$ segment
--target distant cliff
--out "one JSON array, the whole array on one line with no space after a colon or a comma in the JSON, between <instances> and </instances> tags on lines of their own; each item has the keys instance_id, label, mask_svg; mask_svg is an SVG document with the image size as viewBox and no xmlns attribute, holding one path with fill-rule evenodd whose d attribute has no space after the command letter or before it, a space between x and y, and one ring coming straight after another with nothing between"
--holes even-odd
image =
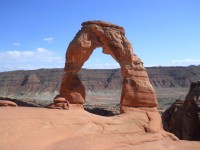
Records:
<instances>
[{"instance_id":1,"label":"distant cliff","mask_svg":"<svg viewBox=\"0 0 200 150\"><path fill-rule=\"evenodd\" d=\"M200 66L191 66L189 67L151 67L147 68L148 74L150 78L150 80L153 86L157 88L162 87L185 87L189 88L191 81L195 81L200 80Z\"/></svg>"},{"instance_id":2,"label":"distant cliff","mask_svg":"<svg viewBox=\"0 0 200 150\"><path fill-rule=\"evenodd\" d=\"M25 99L31 97L34 99L38 99L42 100L51 99L58 93L63 73L63 69L41 69L37 70L22 71L0 72L0 97L17 98L21 98ZM200 66L192 66L188 67L152 67L146 68L152 84L156 89L163 88L189 88L190 82L200 80ZM120 69L83 69L79 72L79 76L85 86L87 93L100 92L106 92L110 91L115 92L120 92L121 90L122 80L121 76Z\"/></svg>"}]
</instances>

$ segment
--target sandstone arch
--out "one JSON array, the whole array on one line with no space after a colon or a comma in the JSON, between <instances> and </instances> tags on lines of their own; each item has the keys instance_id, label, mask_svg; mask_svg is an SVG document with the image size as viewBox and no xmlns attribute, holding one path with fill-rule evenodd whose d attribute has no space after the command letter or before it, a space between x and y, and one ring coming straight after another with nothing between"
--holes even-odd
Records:
<instances>
[{"instance_id":1,"label":"sandstone arch","mask_svg":"<svg viewBox=\"0 0 200 150\"><path fill-rule=\"evenodd\" d=\"M151 84L150 84L148 76L141 60L133 53L133 49L130 43L125 36L124 28L110 23L99 21L88 21L82 23L82 27L81 29L70 43L67 49L66 56L66 61L64 71L66 72L64 73L60 89L60 96L66 98L70 104L83 104L85 100L85 89L78 77L77 74L83 66L84 62L88 60L94 49L98 47L103 47L103 53L111 55L121 66L121 71L123 78L123 84L120 105L125 107L153 107L157 106L157 101L154 90Z\"/></svg>"}]
</instances>

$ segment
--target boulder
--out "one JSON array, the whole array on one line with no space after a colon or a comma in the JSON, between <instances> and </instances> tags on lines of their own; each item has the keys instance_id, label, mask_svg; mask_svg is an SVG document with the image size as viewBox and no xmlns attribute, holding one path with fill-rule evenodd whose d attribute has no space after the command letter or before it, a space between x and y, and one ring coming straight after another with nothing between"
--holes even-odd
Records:
<instances>
[{"instance_id":1,"label":"boulder","mask_svg":"<svg viewBox=\"0 0 200 150\"><path fill-rule=\"evenodd\" d=\"M64 98L58 95L54 98L53 102L54 101L56 103L68 103L68 101Z\"/></svg>"},{"instance_id":2,"label":"boulder","mask_svg":"<svg viewBox=\"0 0 200 150\"><path fill-rule=\"evenodd\" d=\"M64 109L68 110L69 108L69 103L65 98L60 96L61 95L57 95L54 99L54 101L53 99L54 103L50 104L47 106L46 107L46 108L57 109Z\"/></svg>"}]
</instances>

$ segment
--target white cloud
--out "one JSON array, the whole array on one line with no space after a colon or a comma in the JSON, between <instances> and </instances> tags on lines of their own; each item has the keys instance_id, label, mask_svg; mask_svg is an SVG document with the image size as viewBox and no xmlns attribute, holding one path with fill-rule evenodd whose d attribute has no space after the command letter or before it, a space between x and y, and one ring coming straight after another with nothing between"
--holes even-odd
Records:
<instances>
[{"instance_id":1,"label":"white cloud","mask_svg":"<svg viewBox=\"0 0 200 150\"><path fill-rule=\"evenodd\" d=\"M199 65L200 63L200 59L195 59L187 58L187 59L173 60L170 62L174 65Z\"/></svg>"},{"instance_id":2,"label":"white cloud","mask_svg":"<svg viewBox=\"0 0 200 150\"><path fill-rule=\"evenodd\" d=\"M50 44L53 42L54 38L52 37L47 37L42 39L44 40L44 41Z\"/></svg>"},{"instance_id":3,"label":"white cloud","mask_svg":"<svg viewBox=\"0 0 200 150\"><path fill-rule=\"evenodd\" d=\"M16 50L12 51L8 51L4 53L0 53L0 58L2 56L3 57L4 56L10 58L15 59L23 57L31 57L35 54L34 53L33 51L19 51Z\"/></svg>"},{"instance_id":4,"label":"white cloud","mask_svg":"<svg viewBox=\"0 0 200 150\"><path fill-rule=\"evenodd\" d=\"M0 71L18 70L21 69L25 70L29 69L48 68L57 68L57 66L63 66L64 68L64 57L60 57L57 53L56 55L53 51L48 50L44 48L37 48L36 50L30 51L24 51L14 50L12 51L0 52Z\"/></svg>"},{"instance_id":5,"label":"white cloud","mask_svg":"<svg viewBox=\"0 0 200 150\"><path fill-rule=\"evenodd\" d=\"M21 43L17 42L13 43L14 46L21 46Z\"/></svg>"}]
</instances>

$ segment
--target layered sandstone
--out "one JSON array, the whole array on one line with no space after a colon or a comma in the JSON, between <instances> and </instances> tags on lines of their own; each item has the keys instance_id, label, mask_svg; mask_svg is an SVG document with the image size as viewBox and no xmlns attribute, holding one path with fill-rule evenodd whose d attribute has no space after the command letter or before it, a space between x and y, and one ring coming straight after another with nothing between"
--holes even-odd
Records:
<instances>
[{"instance_id":1,"label":"layered sandstone","mask_svg":"<svg viewBox=\"0 0 200 150\"><path fill-rule=\"evenodd\" d=\"M78 77L77 74L81 69L85 61L87 61L90 56L95 48L99 47L103 47L103 53L111 55L121 66L121 72L123 80L121 99L121 108L126 107L153 107L157 106L157 101L154 90L149 80L146 70L143 65L142 61L133 53L133 49L130 43L125 36L125 30L121 27L110 23L99 21L89 21L82 23L81 29L70 43L67 49L66 55L65 72L61 83L60 92L60 96L65 98L72 104L83 104L85 100L85 89Z\"/></svg>"},{"instance_id":2,"label":"layered sandstone","mask_svg":"<svg viewBox=\"0 0 200 150\"><path fill-rule=\"evenodd\" d=\"M63 69L40 69L38 70L26 70L7 72L0 72L0 96L3 99L7 98L24 100L37 100L37 102L44 100L52 100L56 95L59 91L60 83L64 72ZM147 67L146 69L151 83L155 89L157 94L157 98L168 98L177 97L181 96L181 99L185 98L187 92L191 81L197 81L200 77L200 66L190 66L188 67ZM78 75L85 88L86 92L86 102L92 101L91 96L95 94L99 97L103 97L105 95L113 96L118 104L120 100L120 96L122 87L122 79L120 69L81 69ZM35 75L40 82L35 82L33 77ZM118 95L114 97L117 93Z\"/></svg>"},{"instance_id":3,"label":"layered sandstone","mask_svg":"<svg viewBox=\"0 0 200 150\"><path fill-rule=\"evenodd\" d=\"M68 111L69 107L69 103L65 98L61 97L59 95L54 98L54 103L53 104L49 104L47 107L47 108L51 108L56 109L54 108L59 109L67 109Z\"/></svg>"}]
</instances>

